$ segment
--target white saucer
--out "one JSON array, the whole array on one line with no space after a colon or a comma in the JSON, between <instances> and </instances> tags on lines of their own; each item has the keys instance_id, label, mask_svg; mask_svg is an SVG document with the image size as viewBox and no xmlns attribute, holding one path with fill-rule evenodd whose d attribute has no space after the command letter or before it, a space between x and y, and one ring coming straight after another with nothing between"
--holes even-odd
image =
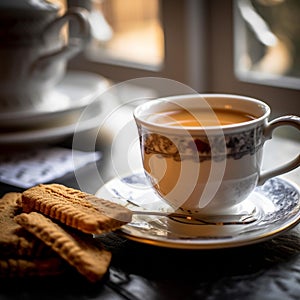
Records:
<instances>
[{"instance_id":1,"label":"white saucer","mask_svg":"<svg viewBox=\"0 0 300 300\"><path fill-rule=\"evenodd\" d=\"M33 108L27 110L11 112L0 112L0 128L27 126L42 124L59 120L63 116L82 109L94 100L109 87L109 83L107 79L96 74L82 71L68 71L62 80L46 97L40 104Z\"/></svg>"},{"instance_id":2,"label":"white saucer","mask_svg":"<svg viewBox=\"0 0 300 300\"><path fill-rule=\"evenodd\" d=\"M101 108L101 101L96 100L87 107L89 108L83 111L85 113L72 116L68 118L64 118L60 122L56 122L50 126L38 127L32 128L28 130L3 133L0 132L0 145L7 145L9 146L23 144L48 143L52 143L57 142L75 133L79 133L96 128L100 124Z\"/></svg>"},{"instance_id":3,"label":"white saucer","mask_svg":"<svg viewBox=\"0 0 300 300\"><path fill-rule=\"evenodd\" d=\"M282 178L277 177L267 181L262 187L257 187L253 193L245 201L250 204L254 204L256 208L256 221L250 224L234 225L188 225L173 221L166 217L158 217L139 215L133 216L132 222L124 226L117 232L129 239L139 242L164 247L186 249L211 249L235 247L245 245L257 243L271 238L291 228L299 223L300 219L300 192L298 187ZM170 211L170 207L158 198L149 185L141 172L120 178L116 178L110 181L97 191L96 196L121 204L132 210L145 210Z\"/></svg>"}]
</instances>

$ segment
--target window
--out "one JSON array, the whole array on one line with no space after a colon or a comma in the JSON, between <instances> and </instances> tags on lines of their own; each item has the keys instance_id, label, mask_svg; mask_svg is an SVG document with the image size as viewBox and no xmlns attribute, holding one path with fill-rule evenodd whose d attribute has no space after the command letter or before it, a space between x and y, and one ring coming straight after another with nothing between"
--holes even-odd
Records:
<instances>
[{"instance_id":1,"label":"window","mask_svg":"<svg viewBox=\"0 0 300 300\"><path fill-rule=\"evenodd\" d=\"M238 40L235 40L237 34L241 34L235 30L237 25L235 22L236 5L236 1L232 0L226 0L222 1L214 0L209 1L210 18L208 23L210 34L210 44L209 75L210 73L209 88L209 92L223 92L228 93L241 94L261 99L269 104L272 110L272 117L287 114L300 114L300 90L295 86L292 88L282 84L283 77L272 78L272 81L261 78L254 80L247 72L242 78L236 71L236 50L237 42L241 48L245 44L246 36L240 36Z\"/></svg>"},{"instance_id":2,"label":"window","mask_svg":"<svg viewBox=\"0 0 300 300\"><path fill-rule=\"evenodd\" d=\"M207 1L191 0L102 0L68 0L68 6L81 6L86 8L90 11L93 25L93 41L84 52L70 63L70 68L81 69L98 73L115 81L122 81L142 77L164 77L184 83L196 89L203 89L207 80L207 76L202 76L202 70L206 62L205 52L207 48L201 46L205 41L201 42L206 37L205 25L206 19L204 7Z\"/></svg>"},{"instance_id":3,"label":"window","mask_svg":"<svg viewBox=\"0 0 300 300\"><path fill-rule=\"evenodd\" d=\"M103 1L95 0L91 2L92 4L90 14L92 29L93 39L86 51L86 55L91 59L99 62L110 62L118 65L133 66L139 68L159 70L164 60L164 37L160 17L159 0L109 0Z\"/></svg>"},{"instance_id":4,"label":"window","mask_svg":"<svg viewBox=\"0 0 300 300\"><path fill-rule=\"evenodd\" d=\"M123 33L116 30L121 21L112 20L120 13L114 5L119 5L118 1L128 3L128 1L116 0L103 0L98 3L93 0L68 0L68 5L76 5L80 4L90 10L97 9L103 13L109 26L116 32L116 42L111 38L106 42L96 41L95 36L91 47L70 63L70 68L80 69L98 73L116 82L121 82L129 79L145 77L162 77L172 79L187 85L200 92L211 92L241 94L261 99L269 104L272 108L273 117L284 114L300 114L299 63L299 32L292 34L286 29L284 37L290 37L290 44L294 45L289 53L291 61L280 69L279 65L271 71L265 68L257 69L257 63L269 49L259 42L250 20L242 16L241 5L248 3L259 17L267 24L270 32L276 34L276 27L278 22L274 22L275 9L292 4L298 6L292 10L293 14L299 7L300 0L195 0L133 0L130 10L134 10L133 5L140 6L140 12L144 11L143 5L150 5L152 11L150 20L159 28L156 37L152 36L152 45L151 53L157 53L150 59L140 59L136 54L134 59L116 50L127 33L131 37L132 32L130 28ZM298 20L292 22L292 26L284 23L286 19L292 20L293 16L284 18L280 22L283 28L300 29ZM135 21L144 22L148 17L135 17ZM278 59L271 59L271 66L275 67ZM153 40L160 40L156 49ZM120 9L126 11L128 7ZM97 31L97 25L93 30ZM286 39L282 43L287 44Z\"/></svg>"},{"instance_id":5,"label":"window","mask_svg":"<svg viewBox=\"0 0 300 300\"><path fill-rule=\"evenodd\" d=\"M235 10L234 20L235 66L235 71L238 78L259 83L260 82L277 86L283 86L300 89L300 24L299 20L300 12L300 1L296 0L236 0L234 8Z\"/></svg>"}]
</instances>

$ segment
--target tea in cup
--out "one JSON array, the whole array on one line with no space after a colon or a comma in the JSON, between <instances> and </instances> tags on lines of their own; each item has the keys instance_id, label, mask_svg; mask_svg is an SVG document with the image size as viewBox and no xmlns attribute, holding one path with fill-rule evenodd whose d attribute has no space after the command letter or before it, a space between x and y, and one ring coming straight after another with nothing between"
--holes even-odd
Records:
<instances>
[{"instance_id":1,"label":"tea in cup","mask_svg":"<svg viewBox=\"0 0 300 300\"><path fill-rule=\"evenodd\" d=\"M143 165L146 176L159 196L175 210L194 212L210 215L238 214L243 208L242 203L257 186L263 184L267 179L284 173L300 166L300 156L278 168L265 171L261 170L264 142L271 138L274 129L283 125L289 125L300 129L300 116L284 116L269 122L270 110L268 105L262 101L248 97L228 94L200 94L198 95L183 95L157 99L142 104L135 109L134 116L138 128Z\"/></svg>"}]
</instances>

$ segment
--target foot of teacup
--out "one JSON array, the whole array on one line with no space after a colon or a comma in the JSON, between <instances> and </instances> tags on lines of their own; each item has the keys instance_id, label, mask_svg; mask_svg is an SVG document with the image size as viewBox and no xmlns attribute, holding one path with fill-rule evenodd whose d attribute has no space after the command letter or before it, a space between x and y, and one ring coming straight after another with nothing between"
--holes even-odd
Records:
<instances>
[{"instance_id":1,"label":"foot of teacup","mask_svg":"<svg viewBox=\"0 0 300 300\"><path fill-rule=\"evenodd\" d=\"M220 215L224 215L251 214L255 211L256 207L252 200L248 198L247 198L243 201L235 205L230 207L222 208L196 209L190 209L183 207L179 208L175 211L179 213L191 214L196 213L196 214L212 216Z\"/></svg>"},{"instance_id":2,"label":"foot of teacup","mask_svg":"<svg viewBox=\"0 0 300 300\"><path fill-rule=\"evenodd\" d=\"M217 237L224 237L222 238L231 237L236 232L240 231L242 226L246 226L244 225L222 226L209 225L205 225L187 224L179 222L173 219L168 219L167 223L168 225L168 230L172 236L191 239L192 238L205 238L209 239Z\"/></svg>"},{"instance_id":3,"label":"foot of teacup","mask_svg":"<svg viewBox=\"0 0 300 300\"><path fill-rule=\"evenodd\" d=\"M171 217L168 220L168 227L169 231L176 235L186 237L224 237L232 235L237 230L241 231L241 227L255 223L259 218L259 210L252 201L246 199L241 203L233 207L229 210L218 212L218 214L203 214L203 210L189 210L180 208L175 213L186 214L187 218ZM194 216L200 216L198 218Z\"/></svg>"}]
</instances>

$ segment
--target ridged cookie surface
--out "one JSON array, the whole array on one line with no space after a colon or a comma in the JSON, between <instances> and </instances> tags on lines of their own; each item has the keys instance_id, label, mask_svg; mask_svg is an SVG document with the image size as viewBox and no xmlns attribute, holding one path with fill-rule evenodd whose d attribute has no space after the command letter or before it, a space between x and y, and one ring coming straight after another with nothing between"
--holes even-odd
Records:
<instances>
[{"instance_id":1,"label":"ridged cookie surface","mask_svg":"<svg viewBox=\"0 0 300 300\"><path fill-rule=\"evenodd\" d=\"M0 259L8 257L18 259L22 257L35 257L48 256L49 250L42 242L30 234L14 221L14 217L21 212L22 209L20 205L21 193L8 193L0 199Z\"/></svg>"},{"instance_id":2,"label":"ridged cookie surface","mask_svg":"<svg viewBox=\"0 0 300 300\"><path fill-rule=\"evenodd\" d=\"M94 282L101 279L106 272L109 266L111 258L111 253L97 246L93 243L93 239L89 234L89 236L77 233L76 235L68 231L68 232L50 219L43 215L37 212L23 213L15 217L16 222L40 239L47 245L51 247L54 251L87 278L89 281Z\"/></svg>"},{"instance_id":3,"label":"ridged cookie surface","mask_svg":"<svg viewBox=\"0 0 300 300\"><path fill-rule=\"evenodd\" d=\"M122 206L109 201L97 198L90 194L85 193L75 189L56 184L52 184L44 185L42 184L24 191L22 195L22 206L24 212L38 211L69 226L77 229L83 232L88 233L100 234L106 232L112 231L131 221L132 213L127 209Z\"/></svg>"}]
</instances>

